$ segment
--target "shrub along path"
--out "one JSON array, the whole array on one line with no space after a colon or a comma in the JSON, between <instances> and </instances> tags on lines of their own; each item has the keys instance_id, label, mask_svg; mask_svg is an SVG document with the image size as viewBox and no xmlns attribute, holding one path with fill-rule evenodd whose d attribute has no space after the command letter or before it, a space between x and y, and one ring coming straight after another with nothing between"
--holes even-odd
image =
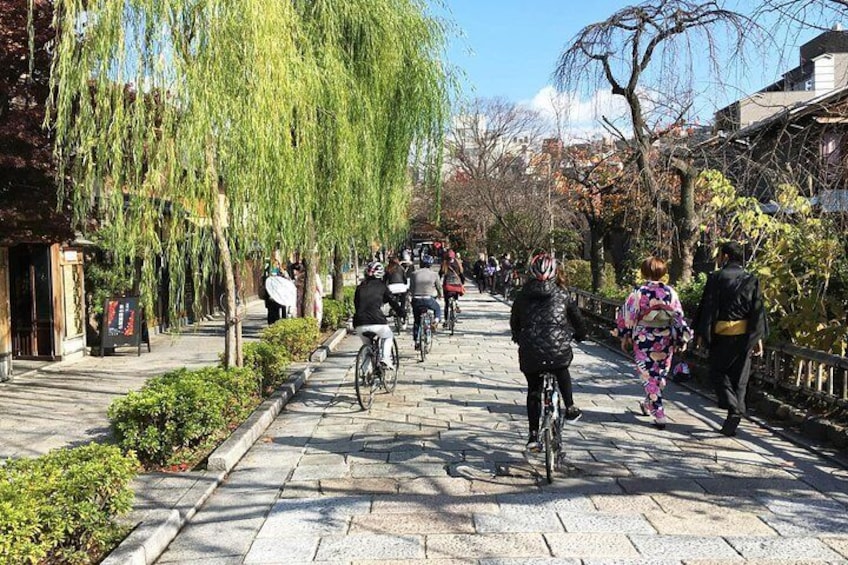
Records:
<instances>
[{"instance_id":1,"label":"shrub along path","mask_svg":"<svg viewBox=\"0 0 848 565\"><path fill-rule=\"evenodd\" d=\"M746 421L735 439L716 433L722 414L705 399L671 384L668 393L670 426L664 431L653 430L648 419L634 412L642 392L629 363L594 343L579 346L574 365L577 403L584 409L584 419L567 429L568 468L550 487L537 479L541 459L523 455L525 436L524 380L517 368L516 348L509 340L507 306L473 290L462 302L461 323L454 338L438 333L432 355L424 365L414 360L410 337L401 338L402 369L395 394L378 396L370 413L358 410L349 370L360 341L349 336L284 410L161 557L159 563L199 564L262 563L426 563L555 563L568 564L844 563L848 557L848 473Z\"/></svg>"},{"instance_id":2,"label":"shrub along path","mask_svg":"<svg viewBox=\"0 0 848 565\"><path fill-rule=\"evenodd\" d=\"M0 384L0 458L43 455L52 449L103 440L110 436L107 408L114 399L140 387L150 378L181 367L195 368L217 364L218 356L223 349L223 318L202 323L177 335L161 334L152 336L150 354L144 346L140 357L134 348L118 348L116 355L103 357L89 356L81 359L55 363ZM249 305L244 330L245 339L257 338L259 330L266 326L264 302L256 301Z\"/></svg>"}]
</instances>

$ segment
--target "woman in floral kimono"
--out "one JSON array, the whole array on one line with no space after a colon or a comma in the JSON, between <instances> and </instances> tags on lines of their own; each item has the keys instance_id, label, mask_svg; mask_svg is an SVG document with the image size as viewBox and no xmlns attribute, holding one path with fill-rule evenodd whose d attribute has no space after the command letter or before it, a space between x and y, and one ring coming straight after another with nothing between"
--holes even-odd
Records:
<instances>
[{"instance_id":1,"label":"woman in floral kimono","mask_svg":"<svg viewBox=\"0 0 848 565\"><path fill-rule=\"evenodd\" d=\"M662 391L666 384L675 351L682 351L693 335L685 320L681 304L675 289L661 281L667 273L666 263L661 259L649 256L641 265L641 273L646 282L632 292L617 316L616 329L612 332L621 339L622 350L632 350L638 371L647 395L640 403L642 414L654 416L654 427L665 429L666 419L662 399Z\"/></svg>"}]
</instances>

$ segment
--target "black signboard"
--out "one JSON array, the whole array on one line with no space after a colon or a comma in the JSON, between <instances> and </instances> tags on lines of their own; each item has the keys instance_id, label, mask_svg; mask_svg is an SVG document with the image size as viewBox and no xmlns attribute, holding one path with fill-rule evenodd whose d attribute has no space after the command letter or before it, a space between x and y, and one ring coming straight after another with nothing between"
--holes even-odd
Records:
<instances>
[{"instance_id":1,"label":"black signboard","mask_svg":"<svg viewBox=\"0 0 848 565\"><path fill-rule=\"evenodd\" d=\"M149 336L142 326L142 317L139 302L139 297L117 297L106 300L103 313L103 328L100 351L102 357L106 348L112 348L120 346L130 346L138 348L138 355L141 355L141 345L143 341L147 343L148 351L150 350Z\"/></svg>"}]
</instances>

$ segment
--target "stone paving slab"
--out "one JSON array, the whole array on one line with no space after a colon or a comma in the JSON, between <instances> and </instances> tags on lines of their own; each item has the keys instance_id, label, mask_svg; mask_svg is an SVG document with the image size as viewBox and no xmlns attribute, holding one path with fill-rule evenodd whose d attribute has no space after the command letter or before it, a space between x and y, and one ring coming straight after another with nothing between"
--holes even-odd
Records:
<instances>
[{"instance_id":1,"label":"stone paving slab","mask_svg":"<svg viewBox=\"0 0 848 565\"><path fill-rule=\"evenodd\" d=\"M481 534L431 535L427 536L427 559L460 558L522 557L546 557L550 555L547 544L541 533L504 533L500 534Z\"/></svg>"},{"instance_id":2,"label":"stone paving slab","mask_svg":"<svg viewBox=\"0 0 848 565\"><path fill-rule=\"evenodd\" d=\"M550 547L554 557L607 558L625 558L638 557L639 553L626 535L615 533L563 533L559 534L546 534L545 538Z\"/></svg>"},{"instance_id":3,"label":"stone paving slab","mask_svg":"<svg viewBox=\"0 0 848 565\"><path fill-rule=\"evenodd\" d=\"M395 394L378 394L371 412L360 411L354 397L351 366L360 340L348 337L334 356L334 369L304 387L234 470L225 493L215 493L163 557L162 563L196 562L204 556L247 563L354 563L430 565L708 565L742 563L848 562L842 492L848 492L848 478L827 462L746 421L735 439L716 433L722 414L710 402L673 384L666 390L670 427L660 432L636 411L642 390L630 364L596 344L584 343L575 348L574 375L575 400L585 411L583 420L565 429L566 465L550 486L544 479L542 456L523 453L526 430L524 379L517 369L517 354L509 339L507 307L483 293L463 297L463 325L453 338L440 333L427 363L416 362L409 335L399 336L402 369ZM230 520L240 527L226 534L214 525Z\"/></svg>"}]
</instances>

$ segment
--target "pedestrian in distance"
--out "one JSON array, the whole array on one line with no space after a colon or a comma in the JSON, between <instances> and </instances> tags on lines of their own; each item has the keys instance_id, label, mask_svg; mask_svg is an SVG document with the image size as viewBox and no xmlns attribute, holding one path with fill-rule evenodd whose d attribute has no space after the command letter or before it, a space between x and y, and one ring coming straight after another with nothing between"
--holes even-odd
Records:
<instances>
[{"instance_id":1,"label":"pedestrian in distance","mask_svg":"<svg viewBox=\"0 0 848 565\"><path fill-rule=\"evenodd\" d=\"M586 337L586 325L577 307L569 298L568 294L556 283L557 263L554 257L545 253L534 256L530 264L528 281L522 288L512 306L510 322L512 340L519 345L519 366L526 379L528 387L526 404L527 408L529 434L527 444L527 450L534 451L539 449L539 431L543 381L543 373L552 373L556 378L562 398L566 406L565 419L572 422L577 421L583 413L574 403L572 385L569 368L573 359L572 340L581 341Z\"/></svg>"},{"instance_id":2,"label":"pedestrian in distance","mask_svg":"<svg viewBox=\"0 0 848 565\"><path fill-rule=\"evenodd\" d=\"M663 402L663 392L669 376L674 354L685 349L686 345L692 336L692 332L685 320L682 305L675 290L663 281L667 273L666 263L662 259L652 256L644 260L640 269L644 282L630 294L618 314L613 332L621 341L622 350L633 354L638 374L644 387L645 397L639 404L642 414L654 417L653 426L663 430L667 423Z\"/></svg>"},{"instance_id":3,"label":"pedestrian in distance","mask_svg":"<svg viewBox=\"0 0 848 565\"><path fill-rule=\"evenodd\" d=\"M479 292L481 293L485 292L486 288L485 270L486 268L486 258L484 254L480 253L477 260L473 266L473 276Z\"/></svg>"},{"instance_id":4,"label":"pedestrian in distance","mask_svg":"<svg viewBox=\"0 0 848 565\"><path fill-rule=\"evenodd\" d=\"M710 380L713 384L720 408L727 410L727 415L720 432L728 436L734 435L746 411L746 396L752 357L763 355L763 340L767 337L768 329L762 294L758 278L743 268L743 248L738 242L727 242L720 247L719 263L721 268L708 277L694 322L698 345L708 350Z\"/></svg>"}]
</instances>

